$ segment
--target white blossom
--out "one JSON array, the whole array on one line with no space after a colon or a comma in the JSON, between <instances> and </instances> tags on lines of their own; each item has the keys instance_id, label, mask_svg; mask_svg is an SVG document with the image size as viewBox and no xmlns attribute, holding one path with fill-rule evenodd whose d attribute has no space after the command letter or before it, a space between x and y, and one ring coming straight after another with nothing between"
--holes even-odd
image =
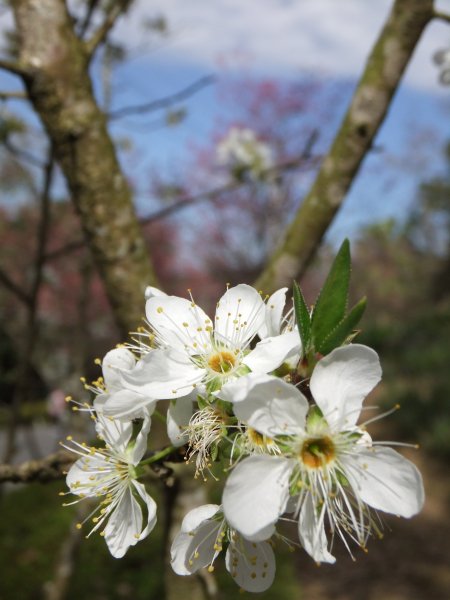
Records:
<instances>
[{"instance_id":1,"label":"white blossom","mask_svg":"<svg viewBox=\"0 0 450 600\"><path fill-rule=\"evenodd\" d=\"M223 496L224 515L229 524L247 538L256 539L278 520L290 505L298 522L299 538L306 551L318 562L335 562L330 550L335 536L341 537L349 551L348 538L365 548L369 535L379 532L378 510L409 518L421 510L424 499L422 480L417 468L409 461L390 448L373 442L362 426L356 426L364 398L381 379L381 370L377 354L365 346L355 344L336 349L317 363L310 380L310 390L317 406L310 408L307 399L294 386L272 376L251 374L222 390L220 397L233 403L235 415L260 433L274 439L283 455L258 454L242 460L231 473L226 483ZM331 545L326 535L326 525L332 535Z\"/></svg>"},{"instance_id":2,"label":"white blossom","mask_svg":"<svg viewBox=\"0 0 450 600\"><path fill-rule=\"evenodd\" d=\"M103 536L112 555L117 558L124 556L130 546L145 538L152 530L156 523L156 504L143 485L137 481L138 472L137 468L146 450L147 435L150 428L150 417L145 418L136 437L133 434L133 423L124 423L118 420L111 420L99 414L95 417L98 436L106 443L102 449L75 442L69 437L72 446L64 446L81 456L68 471L66 482L71 492L80 498L67 504L73 504L85 498L102 498L94 509L82 523L92 519L93 526L87 537L97 530Z\"/></svg>"},{"instance_id":3,"label":"white blossom","mask_svg":"<svg viewBox=\"0 0 450 600\"><path fill-rule=\"evenodd\" d=\"M242 284L227 290L218 303L214 323L194 301L172 296L151 295L146 301L146 318L155 337L156 347L144 354L133 369L121 372L122 387L140 394L140 399L123 395L111 397L104 407L108 415L125 416L152 402L152 398L169 399L182 398L196 389L201 393L217 391L226 383L250 372L267 373L277 368L292 351L292 346L298 346L298 336L278 335L277 342L270 345L259 342L252 350L250 345L265 321L265 305L259 293L252 287Z\"/></svg>"},{"instance_id":4,"label":"white blossom","mask_svg":"<svg viewBox=\"0 0 450 600\"><path fill-rule=\"evenodd\" d=\"M171 550L171 564L174 571L179 575L189 575L206 566L211 573L214 569L214 562L222 550L227 546L225 560L226 568L239 586L244 590L251 592L262 592L269 588L273 581L275 574L275 557L269 541L252 542L246 539L227 525L220 506L213 504L207 504L190 511L183 520L180 533L175 537Z\"/></svg>"},{"instance_id":5,"label":"white blossom","mask_svg":"<svg viewBox=\"0 0 450 600\"><path fill-rule=\"evenodd\" d=\"M218 145L216 150L217 160L219 165L228 167L236 176L241 176L245 173L254 179L258 179L262 177L268 169L274 166L274 157L272 149L269 144L258 138L254 131L248 128L240 127L232 127Z\"/></svg>"}]
</instances>

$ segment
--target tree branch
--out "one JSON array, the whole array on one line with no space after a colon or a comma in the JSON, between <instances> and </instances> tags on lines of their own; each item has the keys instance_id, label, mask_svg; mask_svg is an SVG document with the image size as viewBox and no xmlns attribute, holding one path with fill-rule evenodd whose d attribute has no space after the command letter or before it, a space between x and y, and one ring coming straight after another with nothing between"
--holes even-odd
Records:
<instances>
[{"instance_id":1,"label":"tree branch","mask_svg":"<svg viewBox=\"0 0 450 600\"><path fill-rule=\"evenodd\" d=\"M31 302L30 296L11 279L7 273L0 268L0 282L11 292L23 303L27 306L30 306Z\"/></svg>"},{"instance_id":2,"label":"tree branch","mask_svg":"<svg viewBox=\"0 0 450 600\"><path fill-rule=\"evenodd\" d=\"M292 285L292 280L302 275L316 251L325 233L343 202L353 182L366 155L371 148L377 133L389 109L392 98L398 88L401 78L425 27L433 17L433 0L396 0L389 17L370 55L348 111L330 149L323 162L311 189L303 201L294 219L288 228L281 244L254 285L268 294L281 286Z\"/></svg>"},{"instance_id":3,"label":"tree branch","mask_svg":"<svg viewBox=\"0 0 450 600\"><path fill-rule=\"evenodd\" d=\"M34 109L41 119L53 146L55 158L66 178L71 198L79 215L87 243L103 283L117 323L123 335L134 329L141 318L140 304L146 285L157 285L144 238L140 230L132 200L131 191L119 163L111 137L107 129L106 120L95 99L89 74L89 58L84 43L75 34L73 20L67 10L67 3L60 0L18 0L12 4L20 43L20 63L30 66L29 76L24 79L25 87ZM109 3L115 7L124 7L128 2Z\"/></svg>"},{"instance_id":4,"label":"tree branch","mask_svg":"<svg viewBox=\"0 0 450 600\"><path fill-rule=\"evenodd\" d=\"M433 15L434 18L450 23L450 14L445 13L440 11L434 10Z\"/></svg>"},{"instance_id":5,"label":"tree branch","mask_svg":"<svg viewBox=\"0 0 450 600\"><path fill-rule=\"evenodd\" d=\"M5 101L5 100L14 99L19 99L24 100L28 99L27 95L23 92L19 91L0 91L0 100Z\"/></svg>"},{"instance_id":6,"label":"tree branch","mask_svg":"<svg viewBox=\"0 0 450 600\"><path fill-rule=\"evenodd\" d=\"M110 120L115 120L129 115L146 113L166 108L176 103L186 99L193 95L205 87L212 84L215 80L215 76L209 75L200 78L185 88L171 95L146 103L123 107L112 111L106 116Z\"/></svg>"},{"instance_id":7,"label":"tree branch","mask_svg":"<svg viewBox=\"0 0 450 600\"><path fill-rule=\"evenodd\" d=\"M99 45L105 41L109 33L114 26L117 20L128 8L132 1L133 0L117 0L111 4L111 7L108 13L106 14L105 19L101 26L95 32L90 39L85 42L85 47L88 55L92 56Z\"/></svg>"},{"instance_id":8,"label":"tree branch","mask_svg":"<svg viewBox=\"0 0 450 600\"><path fill-rule=\"evenodd\" d=\"M17 62L10 61L6 59L0 59L0 68L9 72L16 75L22 76L26 76L28 71L21 63Z\"/></svg>"},{"instance_id":9,"label":"tree branch","mask_svg":"<svg viewBox=\"0 0 450 600\"><path fill-rule=\"evenodd\" d=\"M0 464L0 483L9 482L15 483L48 482L63 479L71 465L77 460L77 456L66 450L60 450L41 459L27 461L18 465ZM164 466L165 462L174 463L180 463L184 462L184 451L182 447L175 450L149 466L158 478L165 480L171 475L171 471ZM153 452L148 452L145 456L145 458L164 452L158 450Z\"/></svg>"},{"instance_id":10,"label":"tree branch","mask_svg":"<svg viewBox=\"0 0 450 600\"><path fill-rule=\"evenodd\" d=\"M11 409L10 420L6 436L6 443L3 461L9 463L14 453L14 446L19 417L20 406L26 398L29 391L30 369L38 335L38 298L43 278L43 272L45 261L45 248L47 240L50 218L50 206L51 200L50 196L53 179L54 167L53 150L49 147L44 176L42 191L40 195L40 214L35 255L33 265L32 279L27 307L27 315L23 338L23 347L17 370L18 374Z\"/></svg>"},{"instance_id":11,"label":"tree branch","mask_svg":"<svg viewBox=\"0 0 450 600\"><path fill-rule=\"evenodd\" d=\"M15 466L6 464L0 464L0 483L6 482L19 483L41 482L42 483L64 478L64 474L74 461L76 457L66 451L60 451L39 460L30 460Z\"/></svg>"}]
</instances>

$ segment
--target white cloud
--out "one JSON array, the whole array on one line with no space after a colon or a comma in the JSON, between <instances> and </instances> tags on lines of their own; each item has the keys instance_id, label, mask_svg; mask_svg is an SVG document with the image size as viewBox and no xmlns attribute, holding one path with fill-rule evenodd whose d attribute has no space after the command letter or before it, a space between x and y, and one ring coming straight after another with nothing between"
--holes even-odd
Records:
<instances>
[{"instance_id":1,"label":"white cloud","mask_svg":"<svg viewBox=\"0 0 450 600\"><path fill-rule=\"evenodd\" d=\"M364 1L360 0L181 0L139 0L137 5L117 28L117 33L123 40L142 38L138 31L145 15L151 16L158 12L166 17L174 33L169 43L159 53L157 57L173 63L190 64L210 69L216 66L218 60L234 60L236 66L252 68L257 71L294 73L301 69L328 75L355 77L361 72L369 52L392 5L392 0ZM420 88L437 89L437 72L431 62L431 57L435 50L450 43L450 27L446 23L434 22L427 28L407 73L406 84ZM439 0L438 7L450 13L450 0Z\"/></svg>"}]
</instances>

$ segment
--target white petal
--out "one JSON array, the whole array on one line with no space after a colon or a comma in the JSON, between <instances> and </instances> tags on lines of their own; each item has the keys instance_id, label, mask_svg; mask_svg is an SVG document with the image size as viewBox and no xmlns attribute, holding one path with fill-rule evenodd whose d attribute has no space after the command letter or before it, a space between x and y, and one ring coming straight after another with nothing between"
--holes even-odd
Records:
<instances>
[{"instance_id":1,"label":"white petal","mask_svg":"<svg viewBox=\"0 0 450 600\"><path fill-rule=\"evenodd\" d=\"M253 372L261 374L273 371L284 363L290 356L300 354L301 348L300 338L297 329L274 337L269 337L259 342L253 350L244 358L243 363L247 365Z\"/></svg>"},{"instance_id":2,"label":"white petal","mask_svg":"<svg viewBox=\"0 0 450 600\"><path fill-rule=\"evenodd\" d=\"M161 290L155 287L151 286L147 286L145 290L145 299L147 300L153 297L156 297L167 296L167 294Z\"/></svg>"},{"instance_id":3,"label":"white petal","mask_svg":"<svg viewBox=\"0 0 450 600\"><path fill-rule=\"evenodd\" d=\"M84 457L77 460L70 468L66 477L66 483L72 493L79 495L95 495L96 491L94 492L93 488L97 482L90 479L93 475L93 473L100 471L100 474L94 475L95 478L104 477L101 470L109 470L111 467L110 463L99 457L93 455L88 457L88 462Z\"/></svg>"},{"instance_id":4,"label":"white petal","mask_svg":"<svg viewBox=\"0 0 450 600\"><path fill-rule=\"evenodd\" d=\"M102 371L105 384L108 393L114 392L122 387L121 384L120 373L123 371L127 371L133 368L136 362L134 355L126 348L121 347L112 350L107 353L103 359L102 364Z\"/></svg>"},{"instance_id":5,"label":"white petal","mask_svg":"<svg viewBox=\"0 0 450 600\"><path fill-rule=\"evenodd\" d=\"M269 543L265 542L256 543L245 540L242 536L236 535L236 539L231 542L226 554L226 567L237 584L244 590L257 593L262 592L269 588L272 584L274 579L276 566L274 554L272 548Z\"/></svg>"},{"instance_id":6,"label":"white petal","mask_svg":"<svg viewBox=\"0 0 450 600\"><path fill-rule=\"evenodd\" d=\"M217 552L214 547L218 539L219 530L222 522L206 520L198 526L193 536L190 536L190 543L186 550L185 567L188 572L193 573L202 568L212 563Z\"/></svg>"},{"instance_id":7,"label":"white petal","mask_svg":"<svg viewBox=\"0 0 450 600\"><path fill-rule=\"evenodd\" d=\"M267 301L265 313L265 321L264 323L258 332L259 337L263 339L268 337L277 336L281 333L281 325L286 299L286 295L288 288L285 287L278 290L271 295Z\"/></svg>"},{"instance_id":8,"label":"white petal","mask_svg":"<svg viewBox=\"0 0 450 600\"><path fill-rule=\"evenodd\" d=\"M171 401L167 413L167 430L168 436L172 444L177 447L181 446L187 443L189 439L189 434L187 430L188 425L193 413L194 407L193 403L196 399L196 392L195 390L187 396Z\"/></svg>"},{"instance_id":9,"label":"white petal","mask_svg":"<svg viewBox=\"0 0 450 600\"><path fill-rule=\"evenodd\" d=\"M104 531L105 535L105 540L112 555L116 558L120 558L124 556L129 547L136 544L142 529L142 511L138 502L134 497L130 488L128 486L123 492L121 497L117 505L112 511Z\"/></svg>"},{"instance_id":10,"label":"white petal","mask_svg":"<svg viewBox=\"0 0 450 600\"><path fill-rule=\"evenodd\" d=\"M223 493L223 508L226 520L232 528L236 529L245 537L253 537L272 524L276 523L280 515L284 512L289 496L289 481L293 465L292 461L283 458L268 456L254 456L244 460L235 467L228 478Z\"/></svg>"},{"instance_id":11,"label":"white petal","mask_svg":"<svg viewBox=\"0 0 450 600\"><path fill-rule=\"evenodd\" d=\"M336 559L332 556L328 550L328 545L324 525L324 514L323 509L318 515L310 494L307 494L300 511L298 527L300 542L308 554L317 562L334 563Z\"/></svg>"},{"instance_id":12,"label":"white petal","mask_svg":"<svg viewBox=\"0 0 450 600\"><path fill-rule=\"evenodd\" d=\"M124 453L131 438L133 431L133 427L131 422L121 421L111 417L103 411L111 398L116 396L120 397L123 393L119 392L117 394L109 395L98 395L93 404L97 414L97 420L95 426L97 434L103 439L108 446L120 453Z\"/></svg>"},{"instance_id":13,"label":"white petal","mask_svg":"<svg viewBox=\"0 0 450 600\"><path fill-rule=\"evenodd\" d=\"M190 569L187 568L188 560L187 561L188 550L192 540L192 536L181 531L175 537L171 546L171 565L174 572L178 575L184 576L192 574Z\"/></svg>"},{"instance_id":14,"label":"white petal","mask_svg":"<svg viewBox=\"0 0 450 600\"><path fill-rule=\"evenodd\" d=\"M255 336L265 320L265 305L259 293L253 287L243 284L237 286L229 289L222 297L217 306L214 326L216 339L220 341L225 341L235 348L239 348L243 347Z\"/></svg>"},{"instance_id":15,"label":"white petal","mask_svg":"<svg viewBox=\"0 0 450 600\"><path fill-rule=\"evenodd\" d=\"M206 504L193 509L186 514L182 522L181 531L185 533L191 533L195 531L203 522L210 519L220 510L220 506L216 504Z\"/></svg>"},{"instance_id":16,"label":"white petal","mask_svg":"<svg viewBox=\"0 0 450 600\"><path fill-rule=\"evenodd\" d=\"M210 334L206 328L212 328L212 322L203 310L189 300L173 296L159 296L149 298L146 303L146 314L149 325L158 332L159 341L165 345L185 352L187 345L191 352L195 351L194 342L200 347L205 343L210 343Z\"/></svg>"},{"instance_id":17,"label":"white petal","mask_svg":"<svg viewBox=\"0 0 450 600\"><path fill-rule=\"evenodd\" d=\"M309 407L307 399L298 391L296 387L278 378L267 375L260 375L250 374L224 385L218 395L222 399L233 403L236 416L242 421L262 434L272 437L278 434L298 434L303 432L304 428L306 415Z\"/></svg>"},{"instance_id":18,"label":"white petal","mask_svg":"<svg viewBox=\"0 0 450 600\"><path fill-rule=\"evenodd\" d=\"M157 399L173 399L187 395L197 383L199 383L206 372L192 363L187 354L178 351L157 349L150 352L143 357L132 371L122 374L123 385L150 398Z\"/></svg>"},{"instance_id":19,"label":"white petal","mask_svg":"<svg viewBox=\"0 0 450 600\"><path fill-rule=\"evenodd\" d=\"M376 446L369 449L363 450L354 455L343 460L345 475L353 487L356 496L373 508L408 518L416 514L422 509L424 501L424 489L421 475L415 465L395 451L390 448L381 448Z\"/></svg>"},{"instance_id":20,"label":"white petal","mask_svg":"<svg viewBox=\"0 0 450 600\"><path fill-rule=\"evenodd\" d=\"M142 530L139 536L139 541L143 539L148 536L153 529L156 524L157 520L156 512L157 510L157 506L155 502L151 496L147 492L144 485L136 481L133 481L133 484L137 492L142 499L144 501L147 513L146 516L146 525Z\"/></svg>"},{"instance_id":21,"label":"white petal","mask_svg":"<svg viewBox=\"0 0 450 600\"><path fill-rule=\"evenodd\" d=\"M135 466L139 464L143 457L147 449L147 440L151 425L151 419L148 413L142 421L141 427L137 435L132 448L128 453L129 457L129 461Z\"/></svg>"},{"instance_id":22,"label":"white petal","mask_svg":"<svg viewBox=\"0 0 450 600\"><path fill-rule=\"evenodd\" d=\"M102 412L105 417L115 418L113 420L121 420L125 423L135 418L141 418L146 414L151 414L155 408L156 400L145 393L145 389L142 390L143 394L131 389L123 389L108 396L102 408Z\"/></svg>"},{"instance_id":23,"label":"white petal","mask_svg":"<svg viewBox=\"0 0 450 600\"><path fill-rule=\"evenodd\" d=\"M347 345L336 349L319 361L314 370L310 382L310 388L314 399L326 418L331 428L337 430L348 429L356 423L360 413L363 400L381 379L381 368L377 353L367 346L356 344Z\"/></svg>"}]
</instances>

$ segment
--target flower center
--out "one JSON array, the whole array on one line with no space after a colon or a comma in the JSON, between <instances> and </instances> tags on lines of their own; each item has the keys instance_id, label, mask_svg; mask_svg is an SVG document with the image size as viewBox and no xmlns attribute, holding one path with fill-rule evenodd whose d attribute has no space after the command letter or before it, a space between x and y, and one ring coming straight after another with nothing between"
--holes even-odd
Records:
<instances>
[{"instance_id":1,"label":"flower center","mask_svg":"<svg viewBox=\"0 0 450 600\"><path fill-rule=\"evenodd\" d=\"M313 438L305 440L300 451L300 457L305 465L311 468L319 468L327 464L333 460L335 456L335 447L332 440L328 437L324 437L320 438Z\"/></svg>"},{"instance_id":2,"label":"flower center","mask_svg":"<svg viewBox=\"0 0 450 600\"><path fill-rule=\"evenodd\" d=\"M208 366L214 371L218 373L227 373L233 369L236 363L236 358L231 352L227 351L220 351L210 356L208 360Z\"/></svg>"}]
</instances>

